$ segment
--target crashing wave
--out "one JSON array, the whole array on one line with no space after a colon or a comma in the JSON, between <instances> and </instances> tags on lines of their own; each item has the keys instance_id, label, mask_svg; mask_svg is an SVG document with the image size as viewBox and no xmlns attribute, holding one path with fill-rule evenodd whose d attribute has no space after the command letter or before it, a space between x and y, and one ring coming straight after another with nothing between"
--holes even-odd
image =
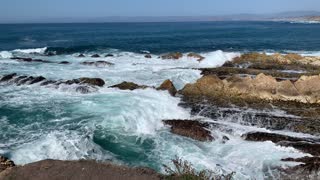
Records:
<instances>
[{"instance_id":1,"label":"crashing wave","mask_svg":"<svg viewBox=\"0 0 320 180\"><path fill-rule=\"evenodd\" d=\"M0 54L0 58L9 58L13 57L12 53L8 51L1 51Z\"/></svg>"},{"instance_id":2,"label":"crashing wave","mask_svg":"<svg viewBox=\"0 0 320 180\"><path fill-rule=\"evenodd\" d=\"M44 47L44 48L27 49L16 49L12 51L14 52L18 52L28 54L44 54L46 52L47 48L48 47Z\"/></svg>"}]
</instances>

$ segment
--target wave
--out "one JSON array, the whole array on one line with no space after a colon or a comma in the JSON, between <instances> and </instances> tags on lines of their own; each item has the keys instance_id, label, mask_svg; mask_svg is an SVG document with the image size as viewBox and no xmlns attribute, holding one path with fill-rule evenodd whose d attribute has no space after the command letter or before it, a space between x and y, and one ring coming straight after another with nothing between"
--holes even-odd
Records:
<instances>
[{"instance_id":1,"label":"wave","mask_svg":"<svg viewBox=\"0 0 320 180\"><path fill-rule=\"evenodd\" d=\"M12 51L15 52L16 52L28 54L44 54L46 52L47 48L48 47L45 47L43 48L26 49L16 49Z\"/></svg>"},{"instance_id":2,"label":"wave","mask_svg":"<svg viewBox=\"0 0 320 180\"><path fill-rule=\"evenodd\" d=\"M0 58L9 58L13 57L12 53L8 51L1 51L0 54Z\"/></svg>"}]
</instances>

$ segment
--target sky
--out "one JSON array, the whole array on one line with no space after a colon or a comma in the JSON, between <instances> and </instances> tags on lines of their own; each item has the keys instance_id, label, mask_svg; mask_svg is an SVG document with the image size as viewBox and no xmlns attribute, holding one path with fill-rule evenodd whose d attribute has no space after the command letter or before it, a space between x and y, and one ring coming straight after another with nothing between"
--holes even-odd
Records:
<instances>
[{"instance_id":1,"label":"sky","mask_svg":"<svg viewBox=\"0 0 320 180\"><path fill-rule=\"evenodd\" d=\"M55 19L66 20L101 17L116 16L124 16L128 17L141 16L204 16L225 15L245 13L263 14L268 13L274 13L290 11L320 11L320 0L1 0L0 11L0 22L23 22L42 21Z\"/></svg>"}]
</instances>

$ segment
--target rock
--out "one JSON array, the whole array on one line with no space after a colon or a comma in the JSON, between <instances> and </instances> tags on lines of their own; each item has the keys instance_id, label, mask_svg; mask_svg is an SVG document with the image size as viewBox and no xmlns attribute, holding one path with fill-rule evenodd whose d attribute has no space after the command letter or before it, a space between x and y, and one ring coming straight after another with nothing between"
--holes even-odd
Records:
<instances>
[{"instance_id":1,"label":"rock","mask_svg":"<svg viewBox=\"0 0 320 180\"><path fill-rule=\"evenodd\" d=\"M208 126L208 124L200 123L199 121L185 120L164 120L163 122L166 124L171 126L171 131L172 133L187 137L197 140L202 141L213 141L214 139L211 134L211 132L206 129Z\"/></svg>"},{"instance_id":2,"label":"rock","mask_svg":"<svg viewBox=\"0 0 320 180\"><path fill-rule=\"evenodd\" d=\"M105 85L105 84L104 80L103 80L99 78L85 78L87 77L76 79L79 80L81 84L87 84L95 86L97 86L101 87Z\"/></svg>"},{"instance_id":3,"label":"rock","mask_svg":"<svg viewBox=\"0 0 320 180\"><path fill-rule=\"evenodd\" d=\"M81 58L86 56L83 54L81 54L77 56L77 57Z\"/></svg>"},{"instance_id":4,"label":"rock","mask_svg":"<svg viewBox=\"0 0 320 180\"><path fill-rule=\"evenodd\" d=\"M80 63L83 65L93 65L98 67L111 66L115 64L105 61L93 61L95 62L91 61L87 61Z\"/></svg>"},{"instance_id":5,"label":"rock","mask_svg":"<svg viewBox=\"0 0 320 180\"><path fill-rule=\"evenodd\" d=\"M112 54L109 54L105 55L105 57L114 57L114 55Z\"/></svg>"},{"instance_id":6,"label":"rock","mask_svg":"<svg viewBox=\"0 0 320 180\"><path fill-rule=\"evenodd\" d=\"M29 83L32 84L38 83L45 80L47 79L41 76L37 76L39 77L36 77Z\"/></svg>"},{"instance_id":7,"label":"rock","mask_svg":"<svg viewBox=\"0 0 320 180\"><path fill-rule=\"evenodd\" d=\"M97 54L95 54L90 57L95 58L99 58L101 56Z\"/></svg>"},{"instance_id":8,"label":"rock","mask_svg":"<svg viewBox=\"0 0 320 180\"><path fill-rule=\"evenodd\" d=\"M0 82L8 81L15 77L17 74L15 73L11 73L13 74L4 75L0 80Z\"/></svg>"},{"instance_id":9,"label":"rock","mask_svg":"<svg viewBox=\"0 0 320 180\"><path fill-rule=\"evenodd\" d=\"M292 147L299 150L303 151L303 152L311 154L315 156L319 156L320 154L320 144L318 144L319 140L319 139L304 138L292 137L278 134L261 132L251 132L242 136L245 140L252 141L271 141L276 144L281 146Z\"/></svg>"},{"instance_id":10,"label":"rock","mask_svg":"<svg viewBox=\"0 0 320 180\"><path fill-rule=\"evenodd\" d=\"M50 80L46 80L48 81L45 81L41 83L40 82L40 86L44 86L57 83L57 81Z\"/></svg>"},{"instance_id":11,"label":"rock","mask_svg":"<svg viewBox=\"0 0 320 180\"><path fill-rule=\"evenodd\" d=\"M294 84L299 93L303 95L311 96L312 98L309 99L309 102L311 99L313 103L314 102L318 102L318 101L320 97L320 75L316 76L303 76L297 81ZM317 98L313 100L312 99L314 98Z\"/></svg>"},{"instance_id":12,"label":"rock","mask_svg":"<svg viewBox=\"0 0 320 180\"><path fill-rule=\"evenodd\" d=\"M18 57L14 57L10 59L21 61L30 62L32 61L32 58L26 58Z\"/></svg>"},{"instance_id":13,"label":"rock","mask_svg":"<svg viewBox=\"0 0 320 180\"><path fill-rule=\"evenodd\" d=\"M86 94L90 92L90 91L89 87L85 86L80 86L76 88L76 92L81 92L79 93Z\"/></svg>"},{"instance_id":14,"label":"rock","mask_svg":"<svg viewBox=\"0 0 320 180\"><path fill-rule=\"evenodd\" d=\"M153 57L149 54L147 54L143 57L148 58L149 58L149 59Z\"/></svg>"},{"instance_id":15,"label":"rock","mask_svg":"<svg viewBox=\"0 0 320 180\"><path fill-rule=\"evenodd\" d=\"M174 96L176 95L177 91L175 87L172 82L168 79L169 80L165 80L157 89L158 90L168 90L171 95Z\"/></svg>"},{"instance_id":16,"label":"rock","mask_svg":"<svg viewBox=\"0 0 320 180\"><path fill-rule=\"evenodd\" d=\"M177 60L183 57L183 54L179 52L175 52L177 53L172 53L166 54L161 56L162 59L170 59Z\"/></svg>"},{"instance_id":17,"label":"rock","mask_svg":"<svg viewBox=\"0 0 320 180\"><path fill-rule=\"evenodd\" d=\"M127 82L125 81L121 83L110 87L113 88L118 88L122 90L131 90L140 89L144 89L148 88L148 86L140 85L136 84L132 82Z\"/></svg>"},{"instance_id":18,"label":"rock","mask_svg":"<svg viewBox=\"0 0 320 180\"><path fill-rule=\"evenodd\" d=\"M24 78L17 83L17 87L18 86L25 84L30 81L33 81L34 79L34 77L33 76L29 76L29 77Z\"/></svg>"},{"instance_id":19,"label":"rock","mask_svg":"<svg viewBox=\"0 0 320 180\"><path fill-rule=\"evenodd\" d=\"M70 62L66 61L63 61L59 62L59 64L70 64Z\"/></svg>"},{"instance_id":20,"label":"rock","mask_svg":"<svg viewBox=\"0 0 320 180\"><path fill-rule=\"evenodd\" d=\"M313 141L311 140L301 138L293 137L292 137L284 135L271 133L263 132L250 132L246 134L245 134L242 136L245 140L250 141L272 141L273 143L277 143L283 141L290 141L294 142L301 141Z\"/></svg>"},{"instance_id":21,"label":"rock","mask_svg":"<svg viewBox=\"0 0 320 180\"><path fill-rule=\"evenodd\" d=\"M44 55L49 56L53 56L57 54L54 52L48 51L50 52L48 52Z\"/></svg>"},{"instance_id":22,"label":"rock","mask_svg":"<svg viewBox=\"0 0 320 180\"><path fill-rule=\"evenodd\" d=\"M304 163L293 167L282 170L282 176L280 179L300 180L305 179L316 180L320 179L320 157L301 157L303 158L298 158L296 159L292 158L282 159L282 161L286 161L297 162Z\"/></svg>"},{"instance_id":23,"label":"rock","mask_svg":"<svg viewBox=\"0 0 320 180\"><path fill-rule=\"evenodd\" d=\"M187 57L192 58L198 59L196 60L199 61L199 62L203 60L204 59L206 59L204 57L198 54L194 53L189 53L187 56Z\"/></svg>"},{"instance_id":24,"label":"rock","mask_svg":"<svg viewBox=\"0 0 320 180\"><path fill-rule=\"evenodd\" d=\"M0 172L1 172L9 168L11 168L15 166L15 163L7 158L6 157L0 156Z\"/></svg>"}]
</instances>

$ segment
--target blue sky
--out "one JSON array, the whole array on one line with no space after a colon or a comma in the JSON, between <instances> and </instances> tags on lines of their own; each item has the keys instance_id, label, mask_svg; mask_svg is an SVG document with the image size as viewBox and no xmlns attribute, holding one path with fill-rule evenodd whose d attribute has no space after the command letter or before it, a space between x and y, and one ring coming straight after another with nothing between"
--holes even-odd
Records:
<instances>
[{"instance_id":1,"label":"blue sky","mask_svg":"<svg viewBox=\"0 0 320 180\"><path fill-rule=\"evenodd\" d=\"M259 13L259 14L288 11L313 10L320 10L320 0L1 0L0 13L0 22L7 21L29 21L50 18L86 18L95 17L118 16L190 16L213 15L248 13Z\"/></svg>"}]
</instances>

